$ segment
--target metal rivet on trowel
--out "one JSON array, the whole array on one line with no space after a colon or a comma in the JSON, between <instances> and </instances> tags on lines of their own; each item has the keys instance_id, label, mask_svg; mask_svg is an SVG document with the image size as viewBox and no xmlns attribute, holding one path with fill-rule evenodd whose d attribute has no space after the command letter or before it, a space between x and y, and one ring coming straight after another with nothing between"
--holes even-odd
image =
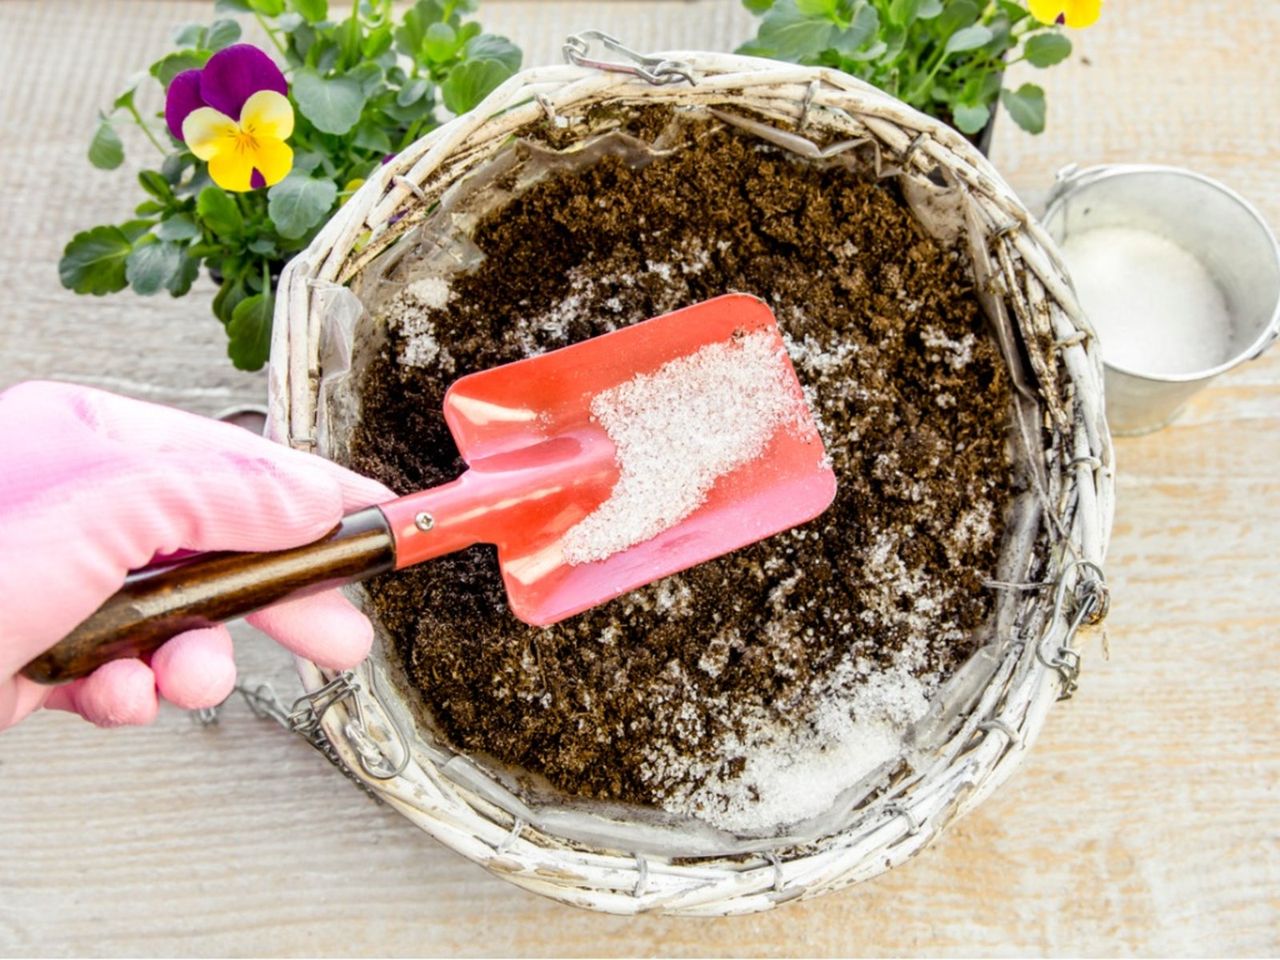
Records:
<instances>
[{"instance_id":1,"label":"metal rivet on trowel","mask_svg":"<svg viewBox=\"0 0 1280 960\"><path fill-rule=\"evenodd\" d=\"M434 516L427 512L420 512L415 515L414 520L415 525L421 532L428 532L432 530L435 524Z\"/></svg>"}]
</instances>

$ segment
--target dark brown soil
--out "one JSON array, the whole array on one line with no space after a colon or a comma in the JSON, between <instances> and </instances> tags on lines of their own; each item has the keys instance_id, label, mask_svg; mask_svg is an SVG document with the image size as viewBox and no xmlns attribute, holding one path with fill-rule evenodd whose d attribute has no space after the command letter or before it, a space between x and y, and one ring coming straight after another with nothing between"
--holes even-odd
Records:
<instances>
[{"instance_id":1,"label":"dark brown soil","mask_svg":"<svg viewBox=\"0 0 1280 960\"><path fill-rule=\"evenodd\" d=\"M546 630L528 627L509 614L493 550L484 546L370 583L373 611L395 637L404 665L445 733L457 745L538 772L572 795L657 804L679 792L680 764L654 764L655 756L719 761L721 775L741 767L742 757L707 757L738 721L726 704L749 703L785 718L813 694L842 660L856 659L862 672L888 665L914 645L914 670L937 681L971 653L970 631L988 615L990 599L980 582L994 571L1002 507L1009 495L1007 379L961 260L924 237L891 185L871 183L844 167L798 161L749 136L693 125L687 149L637 170L616 159L542 182L482 225L474 239L488 257L472 274L455 278L451 303L435 312L408 299L397 308L429 313L440 350L424 367L399 363L410 339L393 323L391 345L371 366L362 385L363 421L353 441L353 465L403 493L451 479L463 469L441 414L443 390L458 376L573 342L729 291L750 292L768 301L791 340L798 374L809 388L841 486L833 507L807 525L641 590Z\"/></svg>"}]
</instances>

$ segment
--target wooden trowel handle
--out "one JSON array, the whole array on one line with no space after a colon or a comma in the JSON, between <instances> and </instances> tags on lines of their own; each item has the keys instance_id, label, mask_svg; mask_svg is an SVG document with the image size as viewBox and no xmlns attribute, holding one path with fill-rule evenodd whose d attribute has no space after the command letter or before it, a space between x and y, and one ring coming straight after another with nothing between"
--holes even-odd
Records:
<instances>
[{"instance_id":1,"label":"wooden trowel handle","mask_svg":"<svg viewBox=\"0 0 1280 960\"><path fill-rule=\"evenodd\" d=\"M303 596L392 569L395 564L395 544L387 519L376 506L349 515L323 539L295 548L267 553L207 553L166 566L131 573L120 590L50 650L26 665L22 674L39 683L56 684L83 677L110 660L148 654L179 633L237 618L282 600Z\"/></svg>"}]
</instances>

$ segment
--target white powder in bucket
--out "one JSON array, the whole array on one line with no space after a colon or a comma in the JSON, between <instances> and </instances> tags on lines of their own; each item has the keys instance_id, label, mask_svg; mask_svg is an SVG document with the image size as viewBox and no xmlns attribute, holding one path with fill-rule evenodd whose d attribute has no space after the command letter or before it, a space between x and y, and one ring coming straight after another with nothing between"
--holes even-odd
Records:
<instances>
[{"instance_id":1,"label":"white powder in bucket","mask_svg":"<svg viewBox=\"0 0 1280 960\"><path fill-rule=\"evenodd\" d=\"M566 561L572 565L598 561L650 539L683 520L703 504L717 479L760 456L778 428L802 420L803 404L795 391L784 351L775 338L759 331L728 342L714 343L598 394L591 402L591 414L615 444L620 476L608 499L566 533L563 543Z\"/></svg>"},{"instance_id":2,"label":"white powder in bucket","mask_svg":"<svg viewBox=\"0 0 1280 960\"><path fill-rule=\"evenodd\" d=\"M1085 313L1099 335L1104 359L1110 364L1138 374L1173 375L1199 372L1219 365L1230 358L1232 322L1223 293L1201 262L1177 244L1147 231L1129 228L1103 227L1069 235L1061 247Z\"/></svg>"}]
</instances>

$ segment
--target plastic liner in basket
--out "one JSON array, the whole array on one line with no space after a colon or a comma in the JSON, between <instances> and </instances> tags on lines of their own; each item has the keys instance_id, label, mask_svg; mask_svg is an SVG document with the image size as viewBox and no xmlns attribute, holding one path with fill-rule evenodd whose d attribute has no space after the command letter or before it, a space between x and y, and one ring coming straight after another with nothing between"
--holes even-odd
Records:
<instances>
[{"instance_id":1,"label":"plastic liner in basket","mask_svg":"<svg viewBox=\"0 0 1280 960\"><path fill-rule=\"evenodd\" d=\"M782 837L744 839L635 810L550 802L521 786L509 773L463 757L414 732L421 720L397 688L393 662L378 652L351 676L335 677L302 660L298 668L332 753L378 796L446 845L517 885L570 904L624 915L653 910L690 916L747 913L868 879L916 855L950 821L971 809L1008 777L1032 744L1055 700L1072 691L1079 666L1077 629L1105 612L1105 588L1101 570L1113 512L1113 464L1103 409L1099 351L1052 243L989 163L954 131L841 72L716 53L670 52L655 57L678 63L694 83L653 84L635 76L572 66L538 68L509 79L475 110L444 125L394 158L342 208L309 247L287 267L279 288L272 351L269 433L282 442L342 459L342 433L355 414L348 386L353 342L368 350L379 334L358 296L339 285L351 282L373 303L377 295L361 274L412 229L438 213L450 191L526 134L550 123L572 135L600 132L591 117L653 104L702 109L816 160L854 151L885 176L898 176L904 196L931 233L963 243L1015 388L1012 441L1031 488L1010 507L999 571L990 586L1000 597L982 647L936 694L931 708L904 740L904 765L885 789L854 783L835 809Z\"/></svg>"}]
</instances>

